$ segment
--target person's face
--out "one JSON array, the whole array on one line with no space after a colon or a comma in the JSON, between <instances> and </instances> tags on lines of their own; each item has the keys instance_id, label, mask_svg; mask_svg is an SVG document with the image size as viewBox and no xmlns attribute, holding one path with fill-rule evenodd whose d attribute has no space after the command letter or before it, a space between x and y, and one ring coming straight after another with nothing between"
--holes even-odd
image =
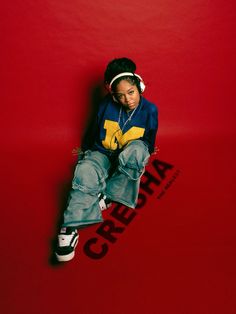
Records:
<instances>
[{"instance_id":1,"label":"person's face","mask_svg":"<svg viewBox=\"0 0 236 314\"><path fill-rule=\"evenodd\" d=\"M136 85L134 85L130 84L130 82L126 80L121 80L116 87L115 97L123 107L127 110L131 110L135 109L138 105L140 101L140 94Z\"/></svg>"}]
</instances>

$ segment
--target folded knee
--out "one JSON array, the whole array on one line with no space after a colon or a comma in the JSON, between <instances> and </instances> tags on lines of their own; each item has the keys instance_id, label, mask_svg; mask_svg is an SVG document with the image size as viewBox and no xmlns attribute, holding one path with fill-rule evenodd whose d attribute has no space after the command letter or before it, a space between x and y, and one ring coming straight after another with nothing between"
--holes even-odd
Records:
<instances>
[{"instance_id":1,"label":"folded knee","mask_svg":"<svg viewBox=\"0 0 236 314\"><path fill-rule=\"evenodd\" d=\"M72 182L72 186L74 189L78 189L84 192L93 194L97 194L101 190L101 186L103 186L105 179L101 170L92 164L87 162L83 162L78 164L75 171L74 178Z\"/></svg>"},{"instance_id":2,"label":"folded knee","mask_svg":"<svg viewBox=\"0 0 236 314\"><path fill-rule=\"evenodd\" d=\"M119 158L119 162L120 166L138 170L143 169L144 167L147 163L150 156L148 149L148 148L144 143L144 142L140 140L137 140L132 142L120 153Z\"/></svg>"},{"instance_id":3,"label":"folded knee","mask_svg":"<svg viewBox=\"0 0 236 314\"><path fill-rule=\"evenodd\" d=\"M141 176L147 163L150 156L147 146L140 140L131 143L120 153L119 158L119 170L125 174L131 179L134 180L138 180Z\"/></svg>"}]
</instances>

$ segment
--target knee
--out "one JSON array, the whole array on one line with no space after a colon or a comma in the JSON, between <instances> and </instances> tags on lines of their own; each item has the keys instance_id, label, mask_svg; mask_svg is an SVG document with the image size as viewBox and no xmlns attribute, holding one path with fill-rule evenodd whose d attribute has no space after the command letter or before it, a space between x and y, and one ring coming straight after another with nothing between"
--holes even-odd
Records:
<instances>
[{"instance_id":1,"label":"knee","mask_svg":"<svg viewBox=\"0 0 236 314\"><path fill-rule=\"evenodd\" d=\"M121 172L127 176L132 180L139 180L142 175L149 158L149 154L147 146L140 140L138 140L131 143L120 153L119 158L119 164L118 168L120 172Z\"/></svg>"},{"instance_id":2,"label":"knee","mask_svg":"<svg viewBox=\"0 0 236 314\"><path fill-rule=\"evenodd\" d=\"M150 156L147 145L142 141L140 140L135 140L125 147L125 149L120 153L119 158L119 163L121 166L139 170L144 168L144 167L147 163Z\"/></svg>"},{"instance_id":3,"label":"knee","mask_svg":"<svg viewBox=\"0 0 236 314\"><path fill-rule=\"evenodd\" d=\"M94 194L99 192L99 187L101 183L102 179L100 174L99 176L99 171L91 164L87 162L80 162L82 163L78 163L75 170L74 177L72 182L72 186L74 189L78 189L84 192L90 193Z\"/></svg>"}]
</instances>

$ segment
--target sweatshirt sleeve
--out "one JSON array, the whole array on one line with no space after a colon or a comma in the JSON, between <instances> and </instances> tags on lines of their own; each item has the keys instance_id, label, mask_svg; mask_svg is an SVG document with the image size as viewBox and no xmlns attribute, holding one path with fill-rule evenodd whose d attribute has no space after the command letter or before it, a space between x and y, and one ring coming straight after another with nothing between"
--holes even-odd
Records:
<instances>
[{"instance_id":1,"label":"sweatshirt sleeve","mask_svg":"<svg viewBox=\"0 0 236 314\"><path fill-rule=\"evenodd\" d=\"M143 141L148 145L149 151L150 154L154 152L154 151L156 136L158 128L158 111L157 107L153 104L151 104L150 111L148 117L148 121L145 133L144 134Z\"/></svg>"}]
</instances>

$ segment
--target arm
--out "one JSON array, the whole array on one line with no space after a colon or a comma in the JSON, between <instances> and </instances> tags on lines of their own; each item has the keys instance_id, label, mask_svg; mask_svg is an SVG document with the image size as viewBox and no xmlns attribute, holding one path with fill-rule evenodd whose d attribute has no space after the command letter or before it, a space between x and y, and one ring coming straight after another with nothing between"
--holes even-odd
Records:
<instances>
[{"instance_id":1,"label":"arm","mask_svg":"<svg viewBox=\"0 0 236 314\"><path fill-rule=\"evenodd\" d=\"M150 114L149 112L148 119L146 129L143 137L143 141L147 144L149 149L149 153L151 154L154 152L155 148L155 144L156 136L158 128L158 111L156 106L154 105L152 105L150 109Z\"/></svg>"}]
</instances>

